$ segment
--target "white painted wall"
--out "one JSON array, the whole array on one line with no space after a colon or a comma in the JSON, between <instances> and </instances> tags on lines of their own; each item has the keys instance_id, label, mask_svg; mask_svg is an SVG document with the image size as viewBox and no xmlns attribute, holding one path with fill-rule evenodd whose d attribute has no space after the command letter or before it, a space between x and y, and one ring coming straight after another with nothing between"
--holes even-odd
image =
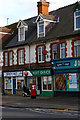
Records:
<instances>
[{"instance_id":1,"label":"white painted wall","mask_svg":"<svg viewBox=\"0 0 80 120\"><path fill-rule=\"evenodd\" d=\"M29 47L28 45L27 45L23 47L23 46L10 49L8 49L5 51L12 50L13 50L14 59L14 63L12 64L17 65L17 49L21 48L25 48L25 64L29 64L29 62L32 63L36 63L36 44L34 44L30 46L30 49ZM45 47L46 45L46 51L47 49L48 53L46 56L46 62L50 62L51 58L50 57L50 44L52 43L59 42L59 40L55 40L57 41L46 42ZM69 39L67 41L66 39L67 47L66 45L67 49L67 57L72 57L72 47L71 43L72 41L73 40ZM0 66L3 66L3 52L0 52ZM30 54L29 51L29 49L30 50ZM30 61L29 59L30 57ZM30 55L30 56L29 57L29 55ZM1 63L1 61L2 61L2 62Z\"/></svg>"},{"instance_id":2,"label":"white painted wall","mask_svg":"<svg viewBox=\"0 0 80 120\"><path fill-rule=\"evenodd\" d=\"M66 41L67 43L67 47L66 45L67 49L67 57L72 57L72 48L71 50L72 46L71 44L72 40L68 40Z\"/></svg>"}]
</instances>

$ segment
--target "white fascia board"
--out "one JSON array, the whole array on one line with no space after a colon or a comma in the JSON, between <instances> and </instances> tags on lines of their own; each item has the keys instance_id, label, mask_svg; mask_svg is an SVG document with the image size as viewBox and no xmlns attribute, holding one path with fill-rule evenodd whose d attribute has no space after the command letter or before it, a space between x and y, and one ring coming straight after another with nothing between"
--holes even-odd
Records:
<instances>
[{"instance_id":1,"label":"white fascia board","mask_svg":"<svg viewBox=\"0 0 80 120\"><path fill-rule=\"evenodd\" d=\"M44 19L42 20L44 21L56 23L58 22L56 21Z\"/></svg>"},{"instance_id":2,"label":"white fascia board","mask_svg":"<svg viewBox=\"0 0 80 120\"><path fill-rule=\"evenodd\" d=\"M36 24L40 16L41 20L43 20L42 16L40 15L39 14L35 22Z\"/></svg>"},{"instance_id":3,"label":"white fascia board","mask_svg":"<svg viewBox=\"0 0 80 120\"><path fill-rule=\"evenodd\" d=\"M23 20L19 20L18 25L17 23L17 28L26 26L28 25L24 25L22 21ZM19 27L20 22L21 24Z\"/></svg>"}]
</instances>

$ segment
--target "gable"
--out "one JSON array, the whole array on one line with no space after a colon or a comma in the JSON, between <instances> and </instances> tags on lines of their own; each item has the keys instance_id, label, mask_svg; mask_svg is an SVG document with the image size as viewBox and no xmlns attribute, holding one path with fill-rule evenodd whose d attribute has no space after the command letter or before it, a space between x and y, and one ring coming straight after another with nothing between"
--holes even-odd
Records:
<instances>
[{"instance_id":1,"label":"gable","mask_svg":"<svg viewBox=\"0 0 80 120\"><path fill-rule=\"evenodd\" d=\"M80 10L80 5L78 1L73 8L73 10L71 11L75 12L77 10L75 9Z\"/></svg>"}]
</instances>

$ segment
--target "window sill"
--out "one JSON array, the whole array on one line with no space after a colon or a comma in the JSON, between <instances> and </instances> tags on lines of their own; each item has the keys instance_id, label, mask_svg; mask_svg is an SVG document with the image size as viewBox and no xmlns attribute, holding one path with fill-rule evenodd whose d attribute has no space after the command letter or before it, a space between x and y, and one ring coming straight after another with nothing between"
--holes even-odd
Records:
<instances>
[{"instance_id":1,"label":"window sill","mask_svg":"<svg viewBox=\"0 0 80 120\"><path fill-rule=\"evenodd\" d=\"M41 90L44 91L54 91L52 90Z\"/></svg>"}]
</instances>

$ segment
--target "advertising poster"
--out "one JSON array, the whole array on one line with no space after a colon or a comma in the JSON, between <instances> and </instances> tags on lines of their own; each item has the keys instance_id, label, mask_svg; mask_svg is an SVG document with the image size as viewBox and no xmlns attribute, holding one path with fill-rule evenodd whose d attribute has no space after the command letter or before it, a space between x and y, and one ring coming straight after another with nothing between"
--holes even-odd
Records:
<instances>
[{"instance_id":1,"label":"advertising poster","mask_svg":"<svg viewBox=\"0 0 80 120\"><path fill-rule=\"evenodd\" d=\"M74 74L69 74L69 90L73 90L72 91L74 90L77 91L77 77L76 73L72 73Z\"/></svg>"}]
</instances>

